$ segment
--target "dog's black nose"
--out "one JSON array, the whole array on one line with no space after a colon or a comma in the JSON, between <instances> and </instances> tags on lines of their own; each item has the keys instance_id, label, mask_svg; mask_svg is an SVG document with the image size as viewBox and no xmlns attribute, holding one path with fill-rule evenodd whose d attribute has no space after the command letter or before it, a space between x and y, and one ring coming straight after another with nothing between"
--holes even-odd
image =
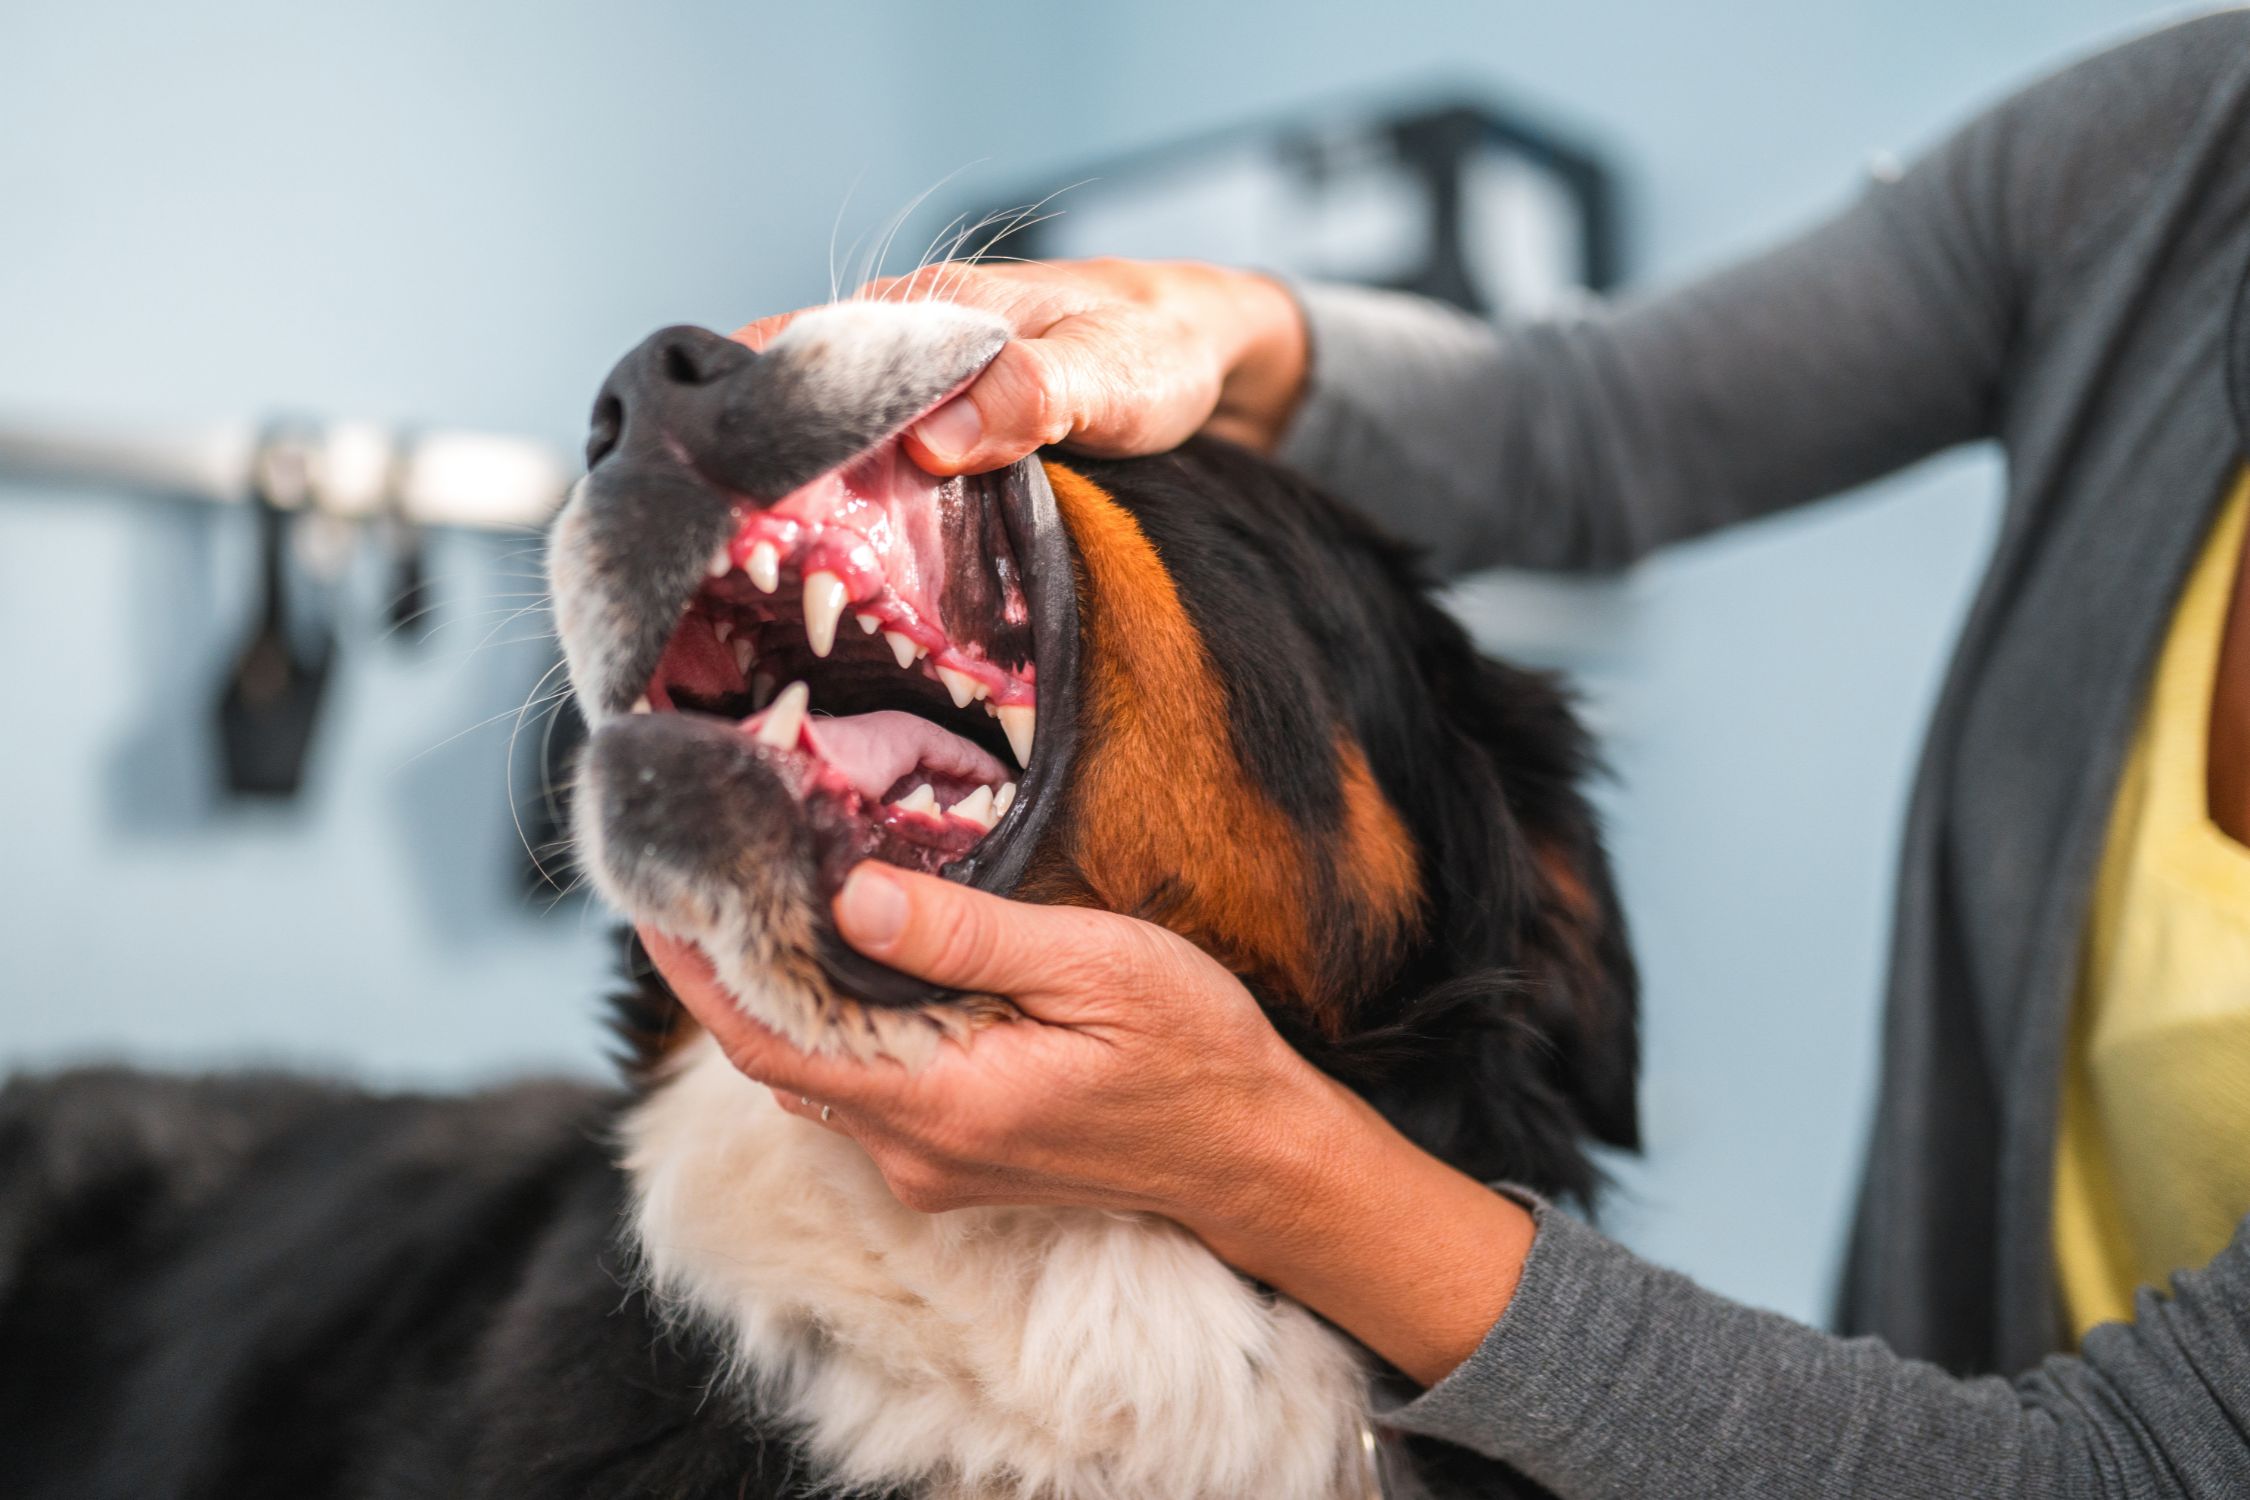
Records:
<instances>
[{"instance_id":1,"label":"dog's black nose","mask_svg":"<svg viewBox=\"0 0 2250 1500\"><path fill-rule=\"evenodd\" d=\"M705 329L681 324L657 331L624 357L611 371L594 404L587 446L587 462L590 469L617 448L632 424L644 422L661 431L707 428L720 413L715 409L736 403L747 372L759 357L744 345Z\"/></svg>"}]
</instances>

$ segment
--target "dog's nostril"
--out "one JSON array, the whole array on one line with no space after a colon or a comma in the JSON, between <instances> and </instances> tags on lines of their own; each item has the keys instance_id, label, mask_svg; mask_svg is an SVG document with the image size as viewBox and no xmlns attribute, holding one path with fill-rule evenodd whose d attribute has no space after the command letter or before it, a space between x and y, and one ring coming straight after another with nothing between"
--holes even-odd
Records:
<instances>
[{"instance_id":1,"label":"dog's nostril","mask_svg":"<svg viewBox=\"0 0 2250 1500\"><path fill-rule=\"evenodd\" d=\"M657 366L664 380L676 386L698 387L713 383L737 370L753 356L743 346L705 330L691 329L666 341L659 352Z\"/></svg>"},{"instance_id":2,"label":"dog's nostril","mask_svg":"<svg viewBox=\"0 0 2250 1500\"><path fill-rule=\"evenodd\" d=\"M702 385L712 377L685 348L676 344L668 346L663 352L662 365L665 376L676 385Z\"/></svg>"},{"instance_id":3,"label":"dog's nostril","mask_svg":"<svg viewBox=\"0 0 2250 1500\"><path fill-rule=\"evenodd\" d=\"M626 427L648 425L652 434L673 431L681 422L706 422L736 399L741 382L738 378L754 365L758 357L745 346L704 329L679 325L659 330L629 352L611 371L592 409L586 452L589 469L614 452L627 440Z\"/></svg>"},{"instance_id":4,"label":"dog's nostril","mask_svg":"<svg viewBox=\"0 0 2250 1500\"><path fill-rule=\"evenodd\" d=\"M586 463L589 469L597 464L616 447L622 432L624 409L622 401L615 395L605 391L597 399L592 413L586 448Z\"/></svg>"}]
</instances>

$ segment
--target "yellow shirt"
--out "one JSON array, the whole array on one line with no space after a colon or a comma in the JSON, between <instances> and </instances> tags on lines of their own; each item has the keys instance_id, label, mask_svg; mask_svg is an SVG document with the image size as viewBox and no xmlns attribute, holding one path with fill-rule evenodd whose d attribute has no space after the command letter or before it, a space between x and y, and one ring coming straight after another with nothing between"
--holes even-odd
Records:
<instances>
[{"instance_id":1,"label":"yellow shirt","mask_svg":"<svg viewBox=\"0 0 2250 1500\"><path fill-rule=\"evenodd\" d=\"M2212 693L2250 502L2250 470L2234 489L2177 606L2114 806L2090 914L2064 1078L2055 1195L2054 1246L2067 1316L2079 1336L2099 1322L2131 1318L2133 1291L2205 1262L2225 1245L2250 1204L2250 850L2221 831L2209 818L2205 764Z\"/></svg>"}]
</instances>

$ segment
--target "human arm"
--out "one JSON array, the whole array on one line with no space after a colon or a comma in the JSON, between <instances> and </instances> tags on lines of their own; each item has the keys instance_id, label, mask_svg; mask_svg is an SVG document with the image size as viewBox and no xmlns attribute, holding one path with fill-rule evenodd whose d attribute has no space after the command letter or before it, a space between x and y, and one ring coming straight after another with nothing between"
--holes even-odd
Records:
<instances>
[{"instance_id":1,"label":"human arm","mask_svg":"<svg viewBox=\"0 0 2250 1500\"><path fill-rule=\"evenodd\" d=\"M1297 287L1294 302L1270 279L1206 266L1105 262L936 268L867 289L877 296L940 295L999 313L1019 335L985 376L925 429L974 411L981 435L971 444L910 442L917 460L941 472L994 467L1053 441L1104 453L1156 452L1211 419L1211 430L1272 449L1454 571L1496 562L1579 570L1621 567L1664 543L1835 492L1957 443L2007 433L2011 392L2047 340L2068 340L2087 283L2200 111L2226 106L2214 92L2250 21L2234 11L2167 28L2049 75L1986 111L1899 174L1885 174L1832 219L1766 253L1674 290L1534 322L1499 328L1418 299L1345 288ZM787 317L753 323L741 336L759 343Z\"/></svg>"},{"instance_id":2,"label":"human arm","mask_svg":"<svg viewBox=\"0 0 2250 1500\"><path fill-rule=\"evenodd\" d=\"M2166 1300L2145 1296L2137 1322L2096 1331L2081 1358L2054 1360L2018 1380L1960 1379L1865 1340L1842 1340L1729 1301L1643 1261L1552 1207L1526 1208L1429 1158L1283 1045L1233 978L1171 934L1112 914L1015 905L935 879L863 866L836 906L840 930L868 954L938 982L1011 993L1029 1019L989 1028L919 1073L805 1055L741 1017L691 950L646 933L659 966L740 1068L772 1087L785 1108L858 1139L908 1205L930 1211L997 1202L1066 1203L1173 1216L1238 1268L1308 1304L1429 1388L1386 1420L1508 1461L1563 1497L1638 1496L2198 1496L2250 1494L2250 1250L2243 1238Z\"/></svg>"}]
</instances>

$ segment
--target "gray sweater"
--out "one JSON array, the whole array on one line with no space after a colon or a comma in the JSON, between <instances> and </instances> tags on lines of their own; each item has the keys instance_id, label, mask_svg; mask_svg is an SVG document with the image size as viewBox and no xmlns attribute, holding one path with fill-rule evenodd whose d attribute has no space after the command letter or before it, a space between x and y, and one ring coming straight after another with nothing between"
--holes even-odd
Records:
<instances>
[{"instance_id":1,"label":"gray sweater","mask_svg":"<svg viewBox=\"0 0 2250 1500\"><path fill-rule=\"evenodd\" d=\"M2250 1223L2218 1257L2064 1356L2049 1237L2059 1081L2084 908L2121 762L2171 606L2245 452L2243 399L2250 394L2250 14L2234 10L2167 28L2045 79L1986 114L1823 225L1761 257L1679 290L1570 321L1495 329L1409 299L1336 289L1305 290L1315 373L1286 456L1462 569L1498 562L1584 571L1622 567L1662 544L1837 491L1956 443L1997 440L2008 459L2002 532L1937 705L1908 817L1887 1003L1884 1080L1841 1304L1849 1341L1733 1304L1647 1263L1551 1208L1509 1309L1464 1366L1389 1420L1506 1459L1563 1496L2250 1496Z\"/></svg>"}]
</instances>

